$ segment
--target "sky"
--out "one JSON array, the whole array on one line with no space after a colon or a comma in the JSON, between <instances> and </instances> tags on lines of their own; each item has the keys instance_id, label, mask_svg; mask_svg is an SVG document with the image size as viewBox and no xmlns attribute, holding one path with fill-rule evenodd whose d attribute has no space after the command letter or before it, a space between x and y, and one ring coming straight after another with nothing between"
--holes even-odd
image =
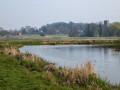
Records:
<instances>
[{"instance_id":1,"label":"sky","mask_svg":"<svg viewBox=\"0 0 120 90\"><path fill-rule=\"evenodd\" d=\"M0 27L2 27L7 30L12 29L20 29L21 27L28 26L38 27L39 28L44 25L49 24L56 22L67 22L72 21L77 23L81 22L85 23L98 22L106 20L108 20L111 22L116 22L116 21L120 22L120 0L0 0Z\"/></svg>"}]
</instances>

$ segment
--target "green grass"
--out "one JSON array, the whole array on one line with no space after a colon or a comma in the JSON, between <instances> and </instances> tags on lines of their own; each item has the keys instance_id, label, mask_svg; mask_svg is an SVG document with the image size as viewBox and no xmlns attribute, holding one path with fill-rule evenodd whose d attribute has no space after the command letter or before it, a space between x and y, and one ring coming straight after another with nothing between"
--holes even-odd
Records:
<instances>
[{"instance_id":1,"label":"green grass","mask_svg":"<svg viewBox=\"0 0 120 90\"><path fill-rule=\"evenodd\" d=\"M1 44L4 43L2 44L7 43L9 43L11 45L53 45L66 44L103 44L110 45L114 45L117 46L115 45L119 46L120 42L120 40L69 40L71 41L65 40L67 41L63 40L44 40L46 41L42 40L35 40L27 41L23 41L17 40L19 41L14 41L4 42L0 42Z\"/></svg>"},{"instance_id":2,"label":"green grass","mask_svg":"<svg viewBox=\"0 0 120 90\"><path fill-rule=\"evenodd\" d=\"M76 89L88 89L84 87L86 86L80 87L78 85L68 86L60 84L56 84L60 82L63 83L62 79L58 78L58 75L54 73L52 79L50 77L50 79L46 76L46 72L44 71L36 72L38 71L32 70L32 71L27 68L32 68L32 69L36 67L36 64L34 63L28 62L30 61L25 61L24 59L22 67L19 62L14 58L9 56L4 55L0 55L0 90L49 90L53 89L56 90L54 89L63 90L73 90L73 88ZM93 79L98 83L98 85L100 84L103 89L107 89L110 87L106 86L105 82L100 79L95 78L91 78L91 80L88 85L93 81ZM93 88L95 87L90 87Z\"/></svg>"},{"instance_id":3,"label":"green grass","mask_svg":"<svg viewBox=\"0 0 120 90\"><path fill-rule=\"evenodd\" d=\"M9 43L12 45L21 45L19 44L24 45L38 45L43 44L43 41L14 41Z\"/></svg>"},{"instance_id":4,"label":"green grass","mask_svg":"<svg viewBox=\"0 0 120 90\"><path fill-rule=\"evenodd\" d=\"M54 35L46 35L46 37L69 37L68 34L56 34Z\"/></svg>"},{"instance_id":5,"label":"green grass","mask_svg":"<svg viewBox=\"0 0 120 90\"><path fill-rule=\"evenodd\" d=\"M43 37L47 38L64 38L69 36L66 34L61 34L49 35L45 35L47 36L42 37L38 34L27 34L25 35L19 35L21 36L17 35L11 35L7 38L5 35L4 37L0 36L1 39L12 39L10 40L19 39L36 39L45 38Z\"/></svg>"},{"instance_id":6,"label":"green grass","mask_svg":"<svg viewBox=\"0 0 120 90\"><path fill-rule=\"evenodd\" d=\"M44 67L46 64L45 60L39 63L40 62L33 62L26 60L21 60L23 61L18 60L20 59L18 55L14 57L3 54L2 50L3 46L9 47L12 46L27 45L32 45L51 44L55 45L58 44L116 44L112 46L109 47L114 48L120 48L120 45L115 45L120 43L120 40L44 40L32 40L24 41L18 40L16 41L1 41L0 44L0 90L38 90L57 90L55 89L62 90L83 90L88 89L92 90L96 90L97 88L95 87L99 86L99 89L107 90L114 89L120 89L120 85L111 85L99 77L97 78L93 76L91 76L87 82L82 85L81 86L76 83L71 85L70 86L65 84L65 78L60 76L56 71L47 72L44 68ZM64 68L60 67L61 70ZM47 76L48 75L50 76Z\"/></svg>"},{"instance_id":7,"label":"green grass","mask_svg":"<svg viewBox=\"0 0 120 90\"><path fill-rule=\"evenodd\" d=\"M72 88L66 86L56 85L55 83L48 80L46 75L44 71L42 72L33 71L29 71L26 67L23 66L25 65L21 66L20 64L15 58L8 56L4 55L0 55L0 90L48 90L52 89L56 90L54 89L63 90L70 90L70 89L72 90ZM33 67L34 69L34 65L35 64L33 64L29 62L29 63L33 65L32 69ZM28 62L24 62L24 64L28 63Z\"/></svg>"},{"instance_id":8,"label":"green grass","mask_svg":"<svg viewBox=\"0 0 120 90\"><path fill-rule=\"evenodd\" d=\"M120 37L68 37L68 35L66 34L59 34L51 35L47 35L43 37L42 37L38 34L28 34L30 35L25 35L17 36L19 35L15 36L13 35L8 37L4 36L5 37L0 36L0 41L9 41L22 40L22 41L25 40L29 41L30 40L56 40L69 41L73 40L77 41L82 40L120 40Z\"/></svg>"},{"instance_id":9,"label":"green grass","mask_svg":"<svg viewBox=\"0 0 120 90\"><path fill-rule=\"evenodd\" d=\"M35 61L35 62L22 59L22 60L15 56L16 57L9 56L2 53L2 49L1 48L0 57L0 90L34 90L50 90L52 89L57 90L55 89L62 90L71 90L75 89L76 90L93 89L97 89L97 85L99 89L109 90L111 87L110 85L105 82L105 81L100 78L98 78L93 75L89 78L87 82L85 81L86 83L83 82L82 84L72 83L69 85L66 84L66 82L65 78L67 79L67 77L62 77L60 76L63 75L58 72L59 69L53 70L51 71L44 69L44 66L48 65L49 63L45 62L47 61L42 60L39 62L40 61ZM65 69L61 67L60 70L61 70ZM19 55L21 56L20 53ZM29 56L31 55L30 53ZM65 70L66 72L66 69Z\"/></svg>"},{"instance_id":10,"label":"green grass","mask_svg":"<svg viewBox=\"0 0 120 90\"><path fill-rule=\"evenodd\" d=\"M5 45L7 43L11 45L51 45L66 44L102 44L111 45L115 45L116 47L116 44L119 48L120 40L57 40L59 39L51 40L33 40L29 39L31 40L22 40L8 41L2 41L4 40L0 41L0 45L4 44Z\"/></svg>"}]
</instances>

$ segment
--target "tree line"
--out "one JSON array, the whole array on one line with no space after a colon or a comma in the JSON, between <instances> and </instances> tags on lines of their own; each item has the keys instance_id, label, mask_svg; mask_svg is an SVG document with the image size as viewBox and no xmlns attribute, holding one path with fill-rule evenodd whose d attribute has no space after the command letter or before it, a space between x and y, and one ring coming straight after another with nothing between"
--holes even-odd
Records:
<instances>
[{"instance_id":1,"label":"tree line","mask_svg":"<svg viewBox=\"0 0 120 90\"><path fill-rule=\"evenodd\" d=\"M120 36L120 22L111 23L109 26L107 26L102 23L77 23L71 22L67 23L63 22L58 22L56 23L48 24L41 27L42 28L30 27L32 26L21 27L21 29L19 30L5 30L2 28L0 28L0 36L3 36L13 34L13 35L19 33L17 32L21 32L21 34L38 34L42 36L46 35L57 34L68 34L70 38L71 37L109 37Z\"/></svg>"},{"instance_id":2,"label":"tree line","mask_svg":"<svg viewBox=\"0 0 120 90\"><path fill-rule=\"evenodd\" d=\"M116 22L109 25L110 26L105 26L105 25L101 23L97 24L93 23L88 24L84 32L84 36L89 37L115 37L116 35L116 37L120 36L120 22Z\"/></svg>"}]
</instances>

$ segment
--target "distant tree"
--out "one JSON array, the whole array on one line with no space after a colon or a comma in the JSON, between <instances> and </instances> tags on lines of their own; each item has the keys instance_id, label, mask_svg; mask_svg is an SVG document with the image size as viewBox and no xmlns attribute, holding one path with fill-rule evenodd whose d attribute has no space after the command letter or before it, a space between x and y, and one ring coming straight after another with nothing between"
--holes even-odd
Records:
<instances>
[{"instance_id":1,"label":"distant tree","mask_svg":"<svg viewBox=\"0 0 120 90\"><path fill-rule=\"evenodd\" d=\"M102 24L100 22L99 27L99 36L102 37Z\"/></svg>"},{"instance_id":2,"label":"distant tree","mask_svg":"<svg viewBox=\"0 0 120 90\"><path fill-rule=\"evenodd\" d=\"M43 31L40 31L40 36L43 36L41 37L45 36L45 33Z\"/></svg>"},{"instance_id":3,"label":"distant tree","mask_svg":"<svg viewBox=\"0 0 120 90\"><path fill-rule=\"evenodd\" d=\"M41 27L40 30L41 30L46 34L56 34L56 30L61 34L68 34L69 32L69 28L70 30L73 26L74 27L78 30L83 30L84 31L86 27L86 24L80 23L69 22L69 23L62 22L58 22L56 23L48 24Z\"/></svg>"},{"instance_id":4,"label":"distant tree","mask_svg":"<svg viewBox=\"0 0 120 90\"><path fill-rule=\"evenodd\" d=\"M23 34L27 34L26 30L23 26L21 29L21 33Z\"/></svg>"},{"instance_id":5,"label":"distant tree","mask_svg":"<svg viewBox=\"0 0 120 90\"><path fill-rule=\"evenodd\" d=\"M79 33L76 27L73 27L69 29L69 37L78 37L79 35Z\"/></svg>"},{"instance_id":6,"label":"distant tree","mask_svg":"<svg viewBox=\"0 0 120 90\"><path fill-rule=\"evenodd\" d=\"M96 30L94 30L94 37L99 37L100 36L99 33L99 28L96 28Z\"/></svg>"},{"instance_id":7,"label":"distant tree","mask_svg":"<svg viewBox=\"0 0 120 90\"><path fill-rule=\"evenodd\" d=\"M39 30L35 27L27 26L26 27L22 27L20 31L23 33L21 34L39 34Z\"/></svg>"},{"instance_id":8,"label":"distant tree","mask_svg":"<svg viewBox=\"0 0 120 90\"><path fill-rule=\"evenodd\" d=\"M88 37L105 37L109 36L111 37L116 36L120 36L120 23L118 22L113 23L109 26L108 24L107 26L102 24L103 23L96 24L98 23L88 23L90 24L84 23L77 23L71 22L67 23L63 22L56 22L58 23L54 23L45 25L38 29L34 27L26 26L27 27L22 27L21 30L22 34L40 34L41 36L45 36L47 34L67 34L71 37L83 36ZM1 27L0 29L0 35L6 35L4 34L5 32Z\"/></svg>"},{"instance_id":9,"label":"distant tree","mask_svg":"<svg viewBox=\"0 0 120 90\"><path fill-rule=\"evenodd\" d=\"M110 26L109 31L109 35L112 36L120 36L120 22L114 22L116 23L112 23Z\"/></svg>"},{"instance_id":10,"label":"distant tree","mask_svg":"<svg viewBox=\"0 0 120 90\"><path fill-rule=\"evenodd\" d=\"M4 28L0 28L0 36L2 36L9 35L8 31L3 29Z\"/></svg>"},{"instance_id":11,"label":"distant tree","mask_svg":"<svg viewBox=\"0 0 120 90\"><path fill-rule=\"evenodd\" d=\"M40 30L41 30L45 33L47 33L47 29L46 26L42 26Z\"/></svg>"},{"instance_id":12,"label":"distant tree","mask_svg":"<svg viewBox=\"0 0 120 90\"><path fill-rule=\"evenodd\" d=\"M93 36L97 37L96 36L98 37L100 32L102 34L100 29L97 24L93 23L89 23L91 24L87 24L86 28L84 32L86 37L95 37ZM102 27L101 26L101 28L102 28Z\"/></svg>"},{"instance_id":13,"label":"distant tree","mask_svg":"<svg viewBox=\"0 0 120 90\"><path fill-rule=\"evenodd\" d=\"M72 21L71 22L70 21L68 25L70 29L71 28L72 28L74 24Z\"/></svg>"},{"instance_id":14,"label":"distant tree","mask_svg":"<svg viewBox=\"0 0 120 90\"><path fill-rule=\"evenodd\" d=\"M0 31L4 30L1 26L0 28Z\"/></svg>"},{"instance_id":15,"label":"distant tree","mask_svg":"<svg viewBox=\"0 0 120 90\"><path fill-rule=\"evenodd\" d=\"M90 24L88 24L84 32L85 32L85 36L90 37L90 32L91 34L90 29Z\"/></svg>"}]
</instances>

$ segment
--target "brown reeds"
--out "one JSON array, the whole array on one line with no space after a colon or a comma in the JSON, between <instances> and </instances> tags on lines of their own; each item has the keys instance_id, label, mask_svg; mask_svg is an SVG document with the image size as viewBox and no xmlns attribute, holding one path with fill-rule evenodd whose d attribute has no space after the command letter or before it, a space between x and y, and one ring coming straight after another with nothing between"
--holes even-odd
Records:
<instances>
[{"instance_id":1,"label":"brown reeds","mask_svg":"<svg viewBox=\"0 0 120 90\"><path fill-rule=\"evenodd\" d=\"M9 55L15 57L18 61L19 59L20 63L24 63L21 61L26 60L30 62L35 62L38 68L40 67L44 68L45 64L46 65L50 63L37 56L33 54L27 52L24 54L20 53L19 49L16 47L7 47L6 49L6 46L3 50L3 53L7 55Z\"/></svg>"},{"instance_id":2,"label":"brown reeds","mask_svg":"<svg viewBox=\"0 0 120 90\"><path fill-rule=\"evenodd\" d=\"M85 64L82 64L80 69L77 65L75 68L69 67L71 68L66 68L60 69L62 68L56 68L56 66L54 65L48 65L46 69L49 71L52 70L50 71L54 71L58 73L59 77L64 79L66 83L66 85L70 85L76 83L80 85L82 85L86 83L87 83L87 82L89 79L90 75L95 74L97 77L97 74L95 73L93 68L92 65L91 61L89 61Z\"/></svg>"},{"instance_id":3,"label":"brown reeds","mask_svg":"<svg viewBox=\"0 0 120 90\"><path fill-rule=\"evenodd\" d=\"M91 62L92 61L88 61L86 64L82 64L80 69L77 65L75 68L70 68L67 70L67 74L65 78L66 82L68 85L72 84L77 83L81 85L87 82L89 78L89 76L93 74L94 72L93 73L93 68Z\"/></svg>"},{"instance_id":4,"label":"brown reeds","mask_svg":"<svg viewBox=\"0 0 120 90\"><path fill-rule=\"evenodd\" d=\"M57 68L55 64L49 64L45 66L44 69L46 69L48 71L53 71L57 70Z\"/></svg>"},{"instance_id":5,"label":"brown reeds","mask_svg":"<svg viewBox=\"0 0 120 90\"><path fill-rule=\"evenodd\" d=\"M27 52L24 54L20 54L19 50L17 49L19 48L14 47L10 47L6 48L6 46L3 51L4 54L16 57L17 56L22 55L22 58L26 60L32 61L36 61L41 59L37 56L33 54Z\"/></svg>"},{"instance_id":6,"label":"brown reeds","mask_svg":"<svg viewBox=\"0 0 120 90\"><path fill-rule=\"evenodd\" d=\"M7 48L3 48L5 49L3 50L4 54L8 55L15 56L19 54L19 50L18 52L17 48L11 47Z\"/></svg>"},{"instance_id":7,"label":"brown reeds","mask_svg":"<svg viewBox=\"0 0 120 90\"><path fill-rule=\"evenodd\" d=\"M32 61L36 61L40 59L40 58L33 54L26 52L27 53L23 54L23 58L26 60Z\"/></svg>"}]
</instances>

